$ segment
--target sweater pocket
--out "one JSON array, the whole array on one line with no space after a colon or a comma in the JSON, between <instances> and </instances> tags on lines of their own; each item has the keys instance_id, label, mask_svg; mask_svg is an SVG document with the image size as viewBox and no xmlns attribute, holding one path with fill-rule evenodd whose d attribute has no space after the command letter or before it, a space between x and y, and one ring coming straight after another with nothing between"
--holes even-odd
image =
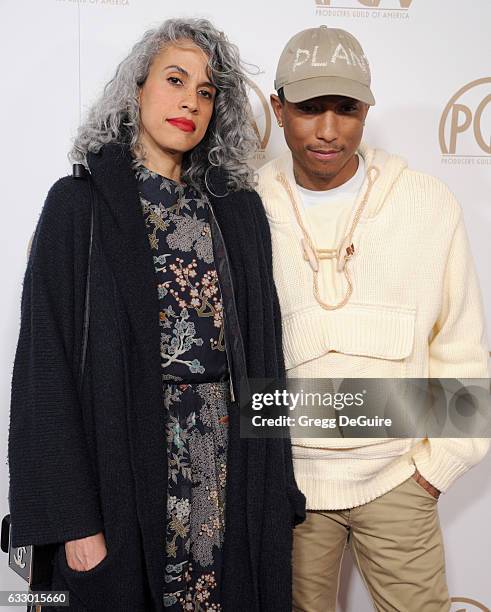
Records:
<instances>
[{"instance_id":1,"label":"sweater pocket","mask_svg":"<svg viewBox=\"0 0 491 612\"><path fill-rule=\"evenodd\" d=\"M289 376L301 378L319 378L323 377L338 378L393 378L404 377L406 371L405 364L413 349L414 342L416 309L411 307L366 303L348 303L345 307L334 311L327 311L318 306L309 307L292 313L283 319L283 341L286 367Z\"/></svg>"},{"instance_id":2,"label":"sweater pocket","mask_svg":"<svg viewBox=\"0 0 491 612\"><path fill-rule=\"evenodd\" d=\"M67 563L64 545L62 542L59 547L55 560L55 575L58 576L57 581L61 578L70 594L70 610L83 611L102 612L110 609L127 610L124 606L123 585L119 586L118 573L118 567L121 557L120 552L108 549L107 555L94 567L85 571L80 571L70 568Z\"/></svg>"}]
</instances>

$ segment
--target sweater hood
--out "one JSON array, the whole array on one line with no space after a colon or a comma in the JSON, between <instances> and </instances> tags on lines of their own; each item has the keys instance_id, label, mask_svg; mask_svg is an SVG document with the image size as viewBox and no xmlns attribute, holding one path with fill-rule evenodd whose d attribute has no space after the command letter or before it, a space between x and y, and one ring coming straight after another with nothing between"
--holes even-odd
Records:
<instances>
[{"instance_id":1,"label":"sweater hood","mask_svg":"<svg viewBox=\"0 0 491 612\"><path fill-rule=\"evenodd\" d=\"M406 160L396 155L392 155L381 149L370 148L362 142L357 151L365 161L366 176L358 198L364 197L366 190L370 189L367 205L362 216L368 218L373 217L379 213L387 199L389 194L402 173L407 167ZM286 177L292 187L296 188L296 183L293 172L292 154L288 149L284 154L274 159L259 170L259 177L258 190L266 204L269 217L285 220L286 211L281 201L286 195L283 186L278 178L281 173Z\"/></svg>"},{"instance_id":2,"label":"sweater hood","mask_svg":"<svg viewBox=\"0 0 491 612\"><path fill-rule=\"evenodd\" d=\"M403 171L407 168L407 161L401 157L390 154L383 150L371 148L361 142L358 152L364 160L367 177L373 168L377 170L378 174L374 181L370 194L366 211L366 217L374 217L382 208L389 194ZM361 191L362 194L367 186L367 178Z\"/></svg>"}]
</instances>

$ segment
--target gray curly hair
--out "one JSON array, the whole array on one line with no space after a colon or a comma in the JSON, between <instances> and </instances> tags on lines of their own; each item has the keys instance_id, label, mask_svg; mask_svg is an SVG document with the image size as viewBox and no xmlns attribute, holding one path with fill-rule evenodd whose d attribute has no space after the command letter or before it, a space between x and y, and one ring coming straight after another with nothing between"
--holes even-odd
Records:
<instances>
[{"instance_id":1,"label":"gray curly hair","mask_svg":"<svg viewBox=\"0 0 491 612\"><path fill-rule=\"evenodd\" d=\"M207 19L168 19L157 28L147 31L117 68L114 76L105 86L102 95L89 110L86 121L79 127L69 158L74 162L86 163L86 156L89 151L97 153L104 144L113 142L129 145L137 164L142 162L144 153L139 150L140 124L138 91L146 80L152 60L166 44L190 40L207 54L211 81L217 90L212 118L202 141L192 150L184 155L182 169L182 180L199 189L207 188L207 176L212 167L218 167L226 173L227 188L232 191L254 188L254 171L247 162L258 147L258 138L252 122L252 115L247 94L247 80L237 46L228 41L223 32L219 31Z\"/></svg>"}]
</instances>

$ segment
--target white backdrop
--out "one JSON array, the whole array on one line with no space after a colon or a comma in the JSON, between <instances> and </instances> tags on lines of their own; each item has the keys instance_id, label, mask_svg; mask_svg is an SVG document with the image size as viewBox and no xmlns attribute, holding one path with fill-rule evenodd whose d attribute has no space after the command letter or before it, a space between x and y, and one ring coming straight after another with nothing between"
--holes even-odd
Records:
<instances>
[{"instance_id":1,"label":"white backdrop","mask_svg":"<svg viewBox=\"0 0 491 612\"><path fill-rule=\"evenodd\" d=\"M208 17L240 47L243 58L260 68L260 73L251 75L254 86L250 97L265 150L257 156L257 166L279 153L284 146L281 132L271 120L267 100L272 89L276 62L285 43L296 31L323 23L349 30L360 40L370 61L377 104L368 114L365 141L406 157L412 167L435 175L447 182L462 204L482 287L489 329L491 318L490 242L491 216L491 40L486 24L491 23L491 3L487 0L287 0L238 2L185 0L177 4L155 0L0 0L0 52L2 91L0 98L2 146L0 155L3 204L0 263L4 298L1 303L2 348L0 353L1 449L5 460L0 470L0 512L7 513L8 472L6 462L10 383L19 323L21 284L26 262L26 248L50 184L70 171L66 155L80 118L131 46L145 30L172 16ZM486 610L491 606L490 561L491 455L457 482L438 502L445 539L448 579L454 612ZM347 556L338 609L343 612L364 612L372 609L364 587ZM0 589L22 589L25 584L6 567L6 557L0 557Z\"/></svg>"}]
</instances>

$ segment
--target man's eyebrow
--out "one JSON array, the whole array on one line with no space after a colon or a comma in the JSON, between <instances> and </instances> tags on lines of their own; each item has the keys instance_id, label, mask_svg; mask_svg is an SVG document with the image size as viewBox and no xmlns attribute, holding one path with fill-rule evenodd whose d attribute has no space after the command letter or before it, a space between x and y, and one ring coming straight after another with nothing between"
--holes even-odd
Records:
<instances>
[{"instance_id":1,"label":"man's eyebrow","mask_svg":"<svg viewBox=\"0 0 491 612\"><path fill-rule=\"evenodd\" d=\"M175 65L169 65L164 68L164 70L172 69L184 75L189 77L189 73L183 68L181 66ZM201 83L200 82L199 86L208 86L208 87L216 89L215 85L208 81L205 81Z\"/></svg>"}]
</instances>

